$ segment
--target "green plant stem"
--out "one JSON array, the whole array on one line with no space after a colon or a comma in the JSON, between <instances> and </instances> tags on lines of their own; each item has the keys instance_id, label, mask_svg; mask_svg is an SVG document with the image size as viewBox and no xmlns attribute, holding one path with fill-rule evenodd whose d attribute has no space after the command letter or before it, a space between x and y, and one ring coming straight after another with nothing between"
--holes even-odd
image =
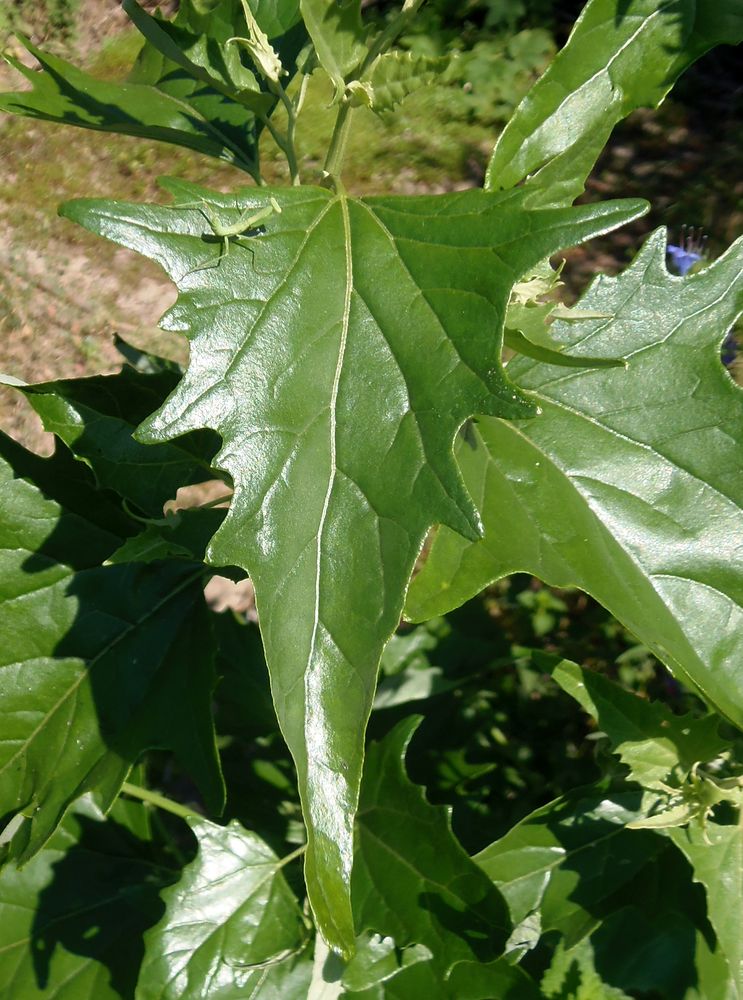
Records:
<instances>
[{"instance_id":1,"label":"green plant stem","mask_svg":"<svg viewBox=\"0 0 743 1000\"><path fill-rule=\"evenodd\" d=\"M344 102L340 106L325 161L324 168L326 176L330 178L338 189L340 185L340 173L344 156L347 139L350 128L352 108L348 102Z\"/></svg>"},{"instance_id":2,"label":"green plant stem","mask_svg":"<svg viewBox=\"0 0 743 1000\"><path fill-rule=\"evenodd\" d=\"M187 819L198 814L193 810L186 807L154 791L127 782L122 783L121 791L128 795L160 808L182 818Z\"/></svg>"},{"instance_id":3,"label":"green plant stem","mask_svg":"<svg viewBox=\"0 0 743 1000\"><path fill-rule=\"evenodd\" d=\"M288 120L284 151L289 167L292 184L296 186L300 184L299 173L295 144L295 137L297 114L297 110L280 82L270 85L286 109Z\"/></svg>"},{"instance_id":4,"label":"green plant stem","mask_svg":"<svg viewBox=\"0 0 743 1000\"><path fill-rule=\"evenodd\" d=\"M277 869L283 868L283 867L299 857L306 852L307 844L303 844L295 850L291 852L287 855L280 859L277 865Z\"/></svg>"},{"instance_id":5,"label":"green plant stem","mask_svg":"<svg viewBox=\"0 0 743 1000\"><path fill-rule=\"evenodd\" d=\"M402 9L396 18L380 33L372 44L362 65L358 77L362 79L367 70L372 66L377 57L389 49L415 15L425 0L405 0Z\"/></svg>"}]
</instances>

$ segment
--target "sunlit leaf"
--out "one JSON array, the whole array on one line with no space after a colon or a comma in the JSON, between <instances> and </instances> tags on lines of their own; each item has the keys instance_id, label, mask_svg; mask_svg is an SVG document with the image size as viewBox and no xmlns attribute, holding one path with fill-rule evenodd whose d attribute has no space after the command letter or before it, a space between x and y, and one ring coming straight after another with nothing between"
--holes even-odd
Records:
<instances>
[{"instance_id":1,"label":"sunlit leaf","mask_svg":"<svg viewBox=\"0 0 743 1000\"><path fill-rule=\"evenodd\" d=\"M638 107L657 107L683 71L709 49L719 44L734 44L743 40L743 13L737 0L593 0L585 5L567 43L540 80L528 93L497 141L487 172L486 187L493 190L509 189L524 180L535 204L568 204L577 197L616 123Z\"/></svg>"},{"instance_id":2,"label":"sunlit leaf","mask_svg":"<svg viewBox=\"0 0 743 1000\"><path fill-rule=\"evenodd\" d=\"M166 910L160 922L145 936L145 952L135 1000L181 1000L192 997L207 1000L234 1000L251 997L284 1000L306 997L312 965L304 953L309 931L297 901L281 870L283 864L261 838L233 821L224 827L196 818L189 823L198 841L198 855L183 871L180 880L162 894Z\"/></svg>"},{"instance_id":3,"label":"sunlit leaf","mask_svg":"<svg viewBox=\"0 0 743 1000\"><path fill-rule=\"evenodd\" d=\"M508 365L508 374L541 405L542 414L530 423L481 418L469 439L458 442L457 457L470 493L480 504L485 526L484 538L471 544L444 527L439 531L427 563L412 585L407 612L415 620L442 614L505 574L524 570L555 586L577 586L594 596L681 678L733 721L743 723L740 665L743 658L743 554L739 541L743 495L743 395L719 362L720 342L743 306L743 245L739 242L705 270L682 279L669 276L665 266L665 237L660 230L650 239L631 266L617 278L599 277L580 302L614 318L552 324L551 331L575 353L619 355L628 359L628 369L569 372L519 358Z\"/></svg>"},{"instance_id":4,"label":"sunlit leaf","mask_svg":"<svg viewBox=\"0 0 743 1000\"><path fill-rule=\"evenodd\" d=\"M181 296L163 320L164 327L189 334L192 362L178 389L138 433L140 440L159 443L203 426L220 431L224 445L216 461L236 484L230 512L209 550L212 562L242 566L253 579L278 717L297 766L309 841L306 866L310 900L327 942L345 952L354 946L348 890L352 860L352 827L361 773L363 738L382 648L397 625L409 577L430 524L441 520L472 538L479 532L479 515L461 484L451 446L459 425L473 412L526 417L535 410L505 377L500 361L502 319L512 283L556 248L607 229L644 210L640 202L530 213L521 208L521 192L500 196L474 191L435 197L353 199L318 188L248 190L221 196L181 183L168 184L184 207L81 201L65 205L63 213L89 228L157 260L178 284ZM228 255L195 204L207 199L225 226L246 212L267 207L273 197L282 207L257 230L233 241Z\"/></svg>"}]
</instances>

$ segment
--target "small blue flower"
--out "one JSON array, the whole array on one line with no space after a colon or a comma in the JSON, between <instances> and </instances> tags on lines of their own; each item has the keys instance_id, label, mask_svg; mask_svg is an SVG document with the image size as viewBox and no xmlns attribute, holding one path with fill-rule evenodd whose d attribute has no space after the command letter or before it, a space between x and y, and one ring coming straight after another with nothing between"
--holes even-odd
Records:
<instances>
[{"instance_id":1,"label":"small blue flower","mask_svg":"<svg viewBox=\"0 0 743 1000\"><path fill-rule=\"evenodd\" d=\"M687 250L679 246L668 244L667 251L673 271L680 276L685 276L692 268L697 263L702 259L701 254Z\"/></svg>"},{"instance_id":2,"label":"small blue flower","mask_svg":"<svg viewBox=\"0 0 743 1000\"><path fill-rule=\"evenodd\" d=\"M721 359L723 364L727 367L731 366L735 361L737 356L738 344L735 336L731 330L723 343L721 351Z\"/></svg>"},{"instance_id":3,"label":"small blue flower","mask_svg":"<svg viewBox=\"0 0 743 1000\"><path fill-rule=\"evenodd\" d=\"M697 231L692 227L687 231L685 224L681 229L681 236L680 245L668 244L667 249L669 260L670 269L679 276L686 276L696 264L704 259L706 239L701 229Z\"/></svg>"},{"instance_id":4,"label":"small blue flower","mask_svg":"<svg viewBox=\"0 0 743 1000\"><path fill-rule=\"evenodd\" d=\"M686 225L681 227L681 234L680 245L667 244L668 266L671 272L682 277L686 276L693 268L707 257L706 248L706 239L701 229L696 230L692 227L687 231ZM722 345L721 352L721 361L727 368L735 362L738 351L738 343L733 331L729 331Z\"/></svg>"}]
</instances>

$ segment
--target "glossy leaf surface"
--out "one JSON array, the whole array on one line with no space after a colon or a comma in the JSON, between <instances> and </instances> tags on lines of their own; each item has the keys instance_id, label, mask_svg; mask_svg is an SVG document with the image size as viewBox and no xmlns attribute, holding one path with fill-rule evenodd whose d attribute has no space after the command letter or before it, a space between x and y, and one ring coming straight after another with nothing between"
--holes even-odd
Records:
<instances>
[{"instance_id":1,"label":"glossy leaf surface","mask_svg":"<svg viewBox=\"0 0 743 1000\"><path fill-rule=\"evenodd\" d=\"M410 781L403 768L404 753L415 724L406 720L368 751L357 820L357 853L352 880L356 928L392 936L397 944L418 943L433 952L430 971L443 986L456 962L489 963L502 954L511 927L504 899L453 836L446 809L428 804L421 788Z\"/></svg>"},{"instance_id":2,"label":"glossy leaf surface","mask_svg":"<svg viewBox=\"0 0 743 1000\"><path fill-rule=\"evenodd\" d=\"M253 578L278 717L297 766L309 841L306 865L309 895L324 935L332 946L348 952L353 942L348 891L352 858L352 827L361 773L364 727L370 710L380 652L398 623L407 582L429 525L440 520L472 538L479 532L479 516L464 489L452 455L452 441L461 423L473 412L526 417L535 410L502 374L500 329L510 288L520 275L559 246L605 230L643 210L639 202L530 213L522 209L520 192L498 197L478 191L435 197L350 199L318 188L248 191L221 197L183 183L167 185L185 206L139 206L97 201L70 202L63 213L90 229L157 260L178 284L181 295L162 325L189 335L192 362L176 391L138 433L141 440L158 443L204 426L219 431L224 442L216 464L229 472L236 487L230 513L211 545L210 560L242 566ZM233 240L227 255L196 205L205 198L224 223L267 206L274 196L282 207L257 230Z\"/></svg>"},{"instance_id":3,"label":"glossy leaf surface","mask_svg":"<svg viewBox=\"0 0 743 1000\"><path fill-rule=\"evenodd\" d=\"M22 811L28 817L13 838L10 854L26 860L46 842L67 806L87 790L96 789L101 803L109 806L140 753L148 747L171 747L198 783L211 807L219 810L223 794L209 708L214 651L202 589L202 568L192 563L104 567L99 564L122 543L122 536L95 523L98 494L90 481L73 484L65 474L65 458L53 459L46 478L42 459L28 457L17 447L4 449L10 461L0 461L0 538L4 640L0 662L0 816ZM40 466L47 485L45 493L22 477Z\"/></svg>"},{"instance_id":4,"label":"glossy leaf surface","mask_svg":"<svg viewBox=\"0 0 743 1000\"><path fill-rule=\"evenodd\" d=\"M583 185L616 123L638 107L657 107L681 73L701 55L717 44L735 44L743 39L743 12L738 0L638 0L629 4L624 0L591 0L585 7L565 47L522 102L496 144L487 172L486 187L493 190L509 189L524 180L536 204L568 204L583 191Z\"/></svg>"},{"instance_id":5,"label":"glossy leaf surface","mask_svg":"<svg viewBox=\"0 0 743 1000\"><path fill-rule=\"evenodd\" d=\"M543 413L530 423L480 419L473 439L458 443L457 456L470 492L480 503L485 525L484 539L472 545L442 527L425 567L412 586L407 613L416 620L431 617L461 603L491 581L514 571L527 571L556 586L577 586L593 595L678 675L736 723L743 722L740 668L743 647L743 565L739 540L743 495L743 396L719 362L720 334L733 323L743 304L743 246L739 243L702 272L679 280L665 271L665 234L657 232L622 276L596 280L580 304L613 315L612 319L552 325L551 332L569 344L571 353L620 354L628 359L629 369L572 372L519 359L508 365L510 376L538 399Z\"/></svg>"},{"instance_id":6,"label":"glossy leaf surface","mask_svg":"<svg viewBox=\"0 0 743 1000\"><path fill-rule=\"evenodd\" d=\"M603 793L599 790L585 789L550 803L526 817L503 837L479 853L474 859L493 881L507 901L515 931L511 939L516 951L526 921L536 915L538 933L556 930L577 941L593 928L604 901L625 884L664 846L662 838L652 833L624 829L626 825L642 813L642 796L638 791Z\"/></svg>"},{"instance_id":7,"label":"glossy leaf surface","mask_svg":"<svg viewBox=\"0 0 743 1000\"><path fill-rule=\"evenodd\" d=\"M149 844L131 835L123 826L111 820L104 823L102 815L88 802L82 802L55 833L46 847L22 869L9 862L0 872L0 997L4 1000L120 1000L133 997L138 969L142 958L142 933L159 919L162 909L158 890L173 880L174 873L157 860Z\"/></svg>"},{"instance_id":8,"label":"glossy leaf surface","mask_svg":"<svg viewBox=\"0 0 743 1000\"><path fill-rule=\"evenodd\" d=\"M254 997L298 998L306 996L312 964L302 953L309 933L297 901L282 874L280 861L263 840L234 821L223 827L199 818L189 822L198 842L198 856L184 870L179 881L162 893L166 911L161 921L145 937L145 952L135 1000L236 1000Z\"/></svg>"}]
</instances>

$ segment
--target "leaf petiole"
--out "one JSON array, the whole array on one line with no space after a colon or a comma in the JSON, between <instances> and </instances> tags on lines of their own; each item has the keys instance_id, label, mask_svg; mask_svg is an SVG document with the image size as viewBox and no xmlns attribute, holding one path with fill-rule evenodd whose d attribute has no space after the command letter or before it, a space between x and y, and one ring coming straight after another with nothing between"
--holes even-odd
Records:
<instances>
[{"instance_id":1,"label":"leaf petiole","mask_svg":"<svg viewBox=\"0 0 743 1000\"><path fill-rule=\"evenodd\" d=\"M135 798L169 812L184 819L188 819L199 814L196 810L188 808L156 792L124 781L121 787L121 792Z\"/></svg>"}]
</instances>

